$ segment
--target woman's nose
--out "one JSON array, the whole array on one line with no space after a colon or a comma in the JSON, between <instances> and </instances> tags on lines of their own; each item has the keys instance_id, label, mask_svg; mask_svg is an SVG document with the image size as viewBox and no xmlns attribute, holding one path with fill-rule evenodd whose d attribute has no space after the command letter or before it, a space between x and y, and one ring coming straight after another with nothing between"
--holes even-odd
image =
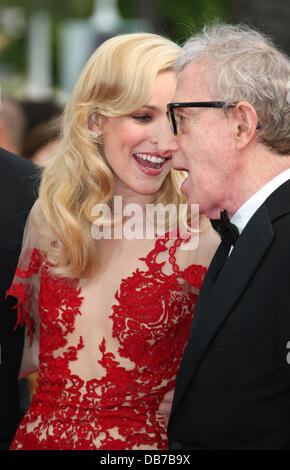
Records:
<instances>
[{"instance_id":1,"label":"woman's nose","mask_svg":"<svg viewBox=\"0 0 290 470\"><path fill-rule=\"evenodd\" d=\"M179 150L179 147L178 142L172 131L168 122L167 120L166 125L158 128L157 143L157 150L158 154L162 156L167 157L171 155Z\"/></svg>"}]
</instances>

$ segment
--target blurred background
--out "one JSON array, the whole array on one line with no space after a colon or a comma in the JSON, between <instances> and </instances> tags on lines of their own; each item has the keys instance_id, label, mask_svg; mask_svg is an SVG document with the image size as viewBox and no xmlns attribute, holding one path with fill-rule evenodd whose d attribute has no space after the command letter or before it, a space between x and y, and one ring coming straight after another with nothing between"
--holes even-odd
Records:
<instances>
[{"instance_id":1,"label":"blurred background","mask_svg":"<svg viewBox=\"0 0 290 470\"><path fill-rule=\"evenodd\" d=\"M56 148L58 140L58 118L83 66L93 51L102 41L115 34L139 31L148 31L160 33L182 44L192 32L200 30L204 24L216 19L232 23L244 22L256 26L261 30L271 35L276 43L289 54L290 50L290 8L289 0L208 0L17 0L0 0L0 79L1 95L0 118L0 145L40 164L45 164L46 157ZM7 127L13 135L8 135Z\"/></svg>"}]
</instances>

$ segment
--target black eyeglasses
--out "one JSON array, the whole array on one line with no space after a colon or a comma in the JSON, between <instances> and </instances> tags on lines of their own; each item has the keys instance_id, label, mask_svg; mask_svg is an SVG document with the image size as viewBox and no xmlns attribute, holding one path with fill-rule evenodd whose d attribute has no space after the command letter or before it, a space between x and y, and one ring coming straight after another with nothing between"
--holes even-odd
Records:
<instances>
[{"instance_id":1,"label":"black eyeglasses","mask_svg":"<svg viewBox=\"0 0 290 470\"><path fill-rule=\"evenodd\" d=\"M180 122L176 122L179 120L175 118L174 110L176 108L190 107L197 108L195 107L207 108L232 108L237 105L237 102L228 104L224 102L215 101L211 102L181 102L169 103L167 106L167 116L171 124L172 130L175 136L177 135ZM261 129L261 124L258 122L256 129L257 130Z\"/></svg>"},{"instance_id":2,"label":"black eyeglasses","mask_svg":"<svg viewBox=\"0 0 290 470\"><path fill-rule=\"evenodd\" d=\"M198 107L203 108L230 108L234 107L238 103L234 103L228 104L224 102L216 101L214 101L210 102L181 102L169 103L167 106L167 116L171 124L172 130L175 136L178 132L178 128L180 124L174 113L174 109L177 108L185 108L189 107L196 108Z\"/></svg>"}]
</instances>

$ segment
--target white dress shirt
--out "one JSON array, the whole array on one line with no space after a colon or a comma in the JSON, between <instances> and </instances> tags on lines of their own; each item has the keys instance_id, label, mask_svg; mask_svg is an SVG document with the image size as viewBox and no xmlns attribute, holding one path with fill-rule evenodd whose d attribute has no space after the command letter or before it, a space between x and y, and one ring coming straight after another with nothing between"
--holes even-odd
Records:
<instances>
[{"instance_id":1,"label":"white dress shirt","mask_svg":"<svg viewBox=\"0 0 290 470\"><path fill-rule=\"evenodd\" d=\"M230 221L235 224L238 228L240 235L246 226L249 221L255 213L259 208L272 193L280 186L285 182L290 179L290 167L275 177L267 183L244 203L233 216ZM230 252L233 248L232 246Z\"/></svg>"}]
</instances>

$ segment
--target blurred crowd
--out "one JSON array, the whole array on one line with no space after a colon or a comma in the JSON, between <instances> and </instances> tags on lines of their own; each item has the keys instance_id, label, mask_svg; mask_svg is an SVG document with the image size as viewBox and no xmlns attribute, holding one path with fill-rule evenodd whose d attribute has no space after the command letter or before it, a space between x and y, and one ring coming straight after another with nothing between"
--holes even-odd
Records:
<instances>
[{"instance_id":1,"label":"blurred crowd","mask_svg":"<svg viewBox=\"0 0 290 470\"><path fill-rule=\"evenodd\" d=\"M1 101L0 110L0 147L27 159L30 160L40 166L45 166L46 162L55 151L59 143L59 121L62 110L60 105L51 100L43 101L15 100L9 97L4 96Z\"/></svg>"}]
</instances>

